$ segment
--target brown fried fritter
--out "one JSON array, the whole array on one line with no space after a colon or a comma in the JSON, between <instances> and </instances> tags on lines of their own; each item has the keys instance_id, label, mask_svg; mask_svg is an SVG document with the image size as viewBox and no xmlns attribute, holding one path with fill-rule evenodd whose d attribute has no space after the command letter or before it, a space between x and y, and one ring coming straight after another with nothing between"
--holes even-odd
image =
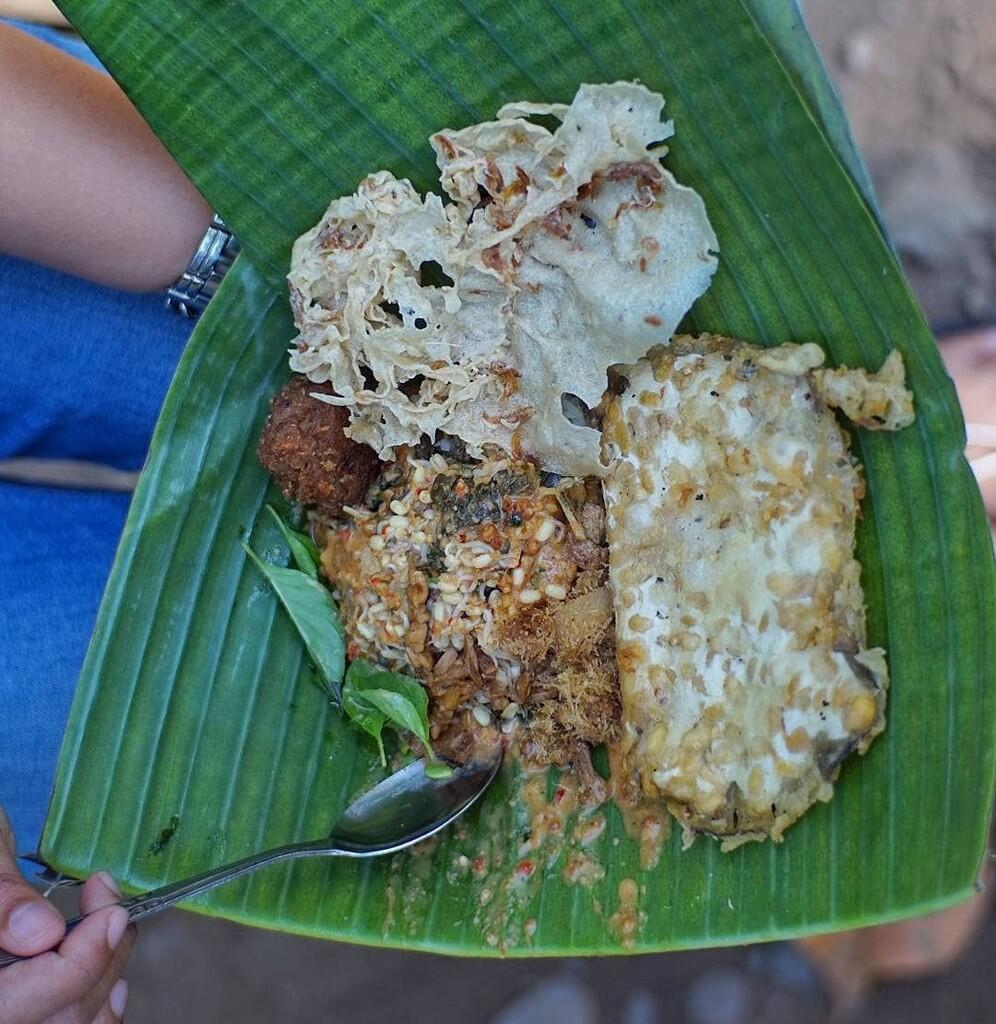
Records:
<instances>
[{"instance_id":1,"label":"brown fried fritter","mask_svg":"<svg viewBox=\"0 0 996 1024\"><path fill-rule=\"evenodd\" d=\"M273 476L286 498L312 506L328 516L338 515L344 505L360 502L380 469L379 459L373 449L348 439L343 432L348 423L348 412L342 407L334 406L311 397L314 393L335 394L330 384L314 384L302 375L295 375L272 399L269 415L261 435L257 451L260 462Z\"/></svg>"}]
</instances>

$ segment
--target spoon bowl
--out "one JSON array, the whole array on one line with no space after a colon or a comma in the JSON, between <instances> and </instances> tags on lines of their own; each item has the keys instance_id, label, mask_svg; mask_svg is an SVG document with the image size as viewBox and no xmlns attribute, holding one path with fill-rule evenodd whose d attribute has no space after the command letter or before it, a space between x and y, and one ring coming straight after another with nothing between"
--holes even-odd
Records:
<instances>
[{"instance_id":1,"label":"spoon bowl","mask_svg":"<svg viewBox=\"0 0 996 1024\"><path fill-rule=\"evenodd\" d=\"M393 774L353 801L338 820L329 837L329 853L364 857L384 855L406 848L440 831L463 813L482 795L497 773L501 760L499 756L488 762L477 762L458 768L446 779L434 779L426 775L423 761L417 761Z\"/></svg>"}]
</instances>

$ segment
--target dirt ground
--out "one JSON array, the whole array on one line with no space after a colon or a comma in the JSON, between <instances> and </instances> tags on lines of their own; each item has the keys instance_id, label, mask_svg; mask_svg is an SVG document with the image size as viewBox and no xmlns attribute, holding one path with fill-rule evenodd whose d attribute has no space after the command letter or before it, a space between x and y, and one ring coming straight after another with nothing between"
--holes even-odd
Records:
<instances>
[{"instance_id":1,"label":"dirt ground","mask_svg":"<svg viewBox=\"0 0 996 1024\"><path fill-rule=\"evenodd\" d=\"M878 985L849 1010L833 1009L833 999L803 955L787 945L595 961L560 960L504 963L464 961L339 946L251 930L181 912L145 923L128 975L132 992L128 1019L141 1024L240 1022L419 1022L533 1024L559 1019L584 1024L799 1024L995 1020L996 996L990 973L996 961L996 916L991 915L972 949L945 973L918 981ZM996 9L993 0L806 0L805 10L847 107L892 234L928 318L937 329L996 321Z\"/></svg>"},{"instance_id":2,"label":"dirt ground","mask_svg":"<svg viewBox=\"0 0 996 1024\"><path fill-rule=\"evenodd\" d=\"M912 284L931 324L938 330L996 319L996 4L991 0L805 0L804 9L812 31L836 82L877 191L879 203Z\"/></svg>"},{"instance_id":3,"label":"dirt ground","mask_svg":"<svg viewBox=\"0 0 996 1024\"><path fill-rule=\"evenodd\" d=\"M805 959L793 947L781 943L747 948L594 960L491 961L459 960L337 945L267 933L176 911L145 923L127 974L131 988L128 1020L134 1024L215 1024L227 1020L246 1024L394 1024L549 1024L558 1020L567 1024L918 1024L925 1021L980 1022L996 1020L996 997L990 972L996 960L996 917L991 916L982 935L951 970L928 979L877 986L851 1009L834 1012L834 1000Z\"/></svg>"}]
</instances>

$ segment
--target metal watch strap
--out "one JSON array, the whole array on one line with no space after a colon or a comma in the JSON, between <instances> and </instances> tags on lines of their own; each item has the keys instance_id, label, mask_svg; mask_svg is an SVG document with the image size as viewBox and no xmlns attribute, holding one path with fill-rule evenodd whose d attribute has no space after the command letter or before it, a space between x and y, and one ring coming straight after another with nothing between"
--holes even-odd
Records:
<instances>
[{"instance_id":1,"label":"metal watch strap","mask_svg":"<svg viewBox=\"0 0 996 1024\"><path fill-rule=\"evenodd\" d=\"M184 273L168 290L166 300L167 307L182 315L193 318L203 312L239 251L238 242L216 213Z\"/></svg>"}]
</instances>

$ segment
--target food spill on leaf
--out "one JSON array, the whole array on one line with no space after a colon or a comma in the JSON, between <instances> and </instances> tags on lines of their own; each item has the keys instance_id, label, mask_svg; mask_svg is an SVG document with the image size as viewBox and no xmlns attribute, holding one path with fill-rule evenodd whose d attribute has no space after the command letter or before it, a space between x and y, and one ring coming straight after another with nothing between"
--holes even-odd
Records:
<instances>
[{"instance_id":1,"label":"food spill on leaf","mask_svg":"<svg viewBox=\"0 0 996 1024\"><path fill-rule=\"evenodd\" d=\"M640 865L642 870L651 870L657 867L659 861L664 839L669 831L668 823L658 815L648 815L644 820L640 830Z\"/></svg>"},{"instance_id":2,"label":"food spill on leaf","mask_svg":"<svg viewBox=\"0 0 996 1024\"><path fill-rule=\"evenodd\" d=\"M488 947L503 953L531 944L539 929L544 887L555 885L575 886L585 894L582 903L616 940L631 946L643 921L637 907L639 890L634 879L623 879L617 900L607 897L608 872L617 856L605 805L584 804L584 796L588 791L572 773L515 771L503 798L481 806L478 821L460 821L452 830L393 857L390 863L385 912L381 929L384 939L420 935L432 897L431 880L442 871L452 892L462 901L470 925ZM641 865L655 865L666 831L662 817L646 808L630 807L624 821L627 831L639 844Z\"/></svg>"},{"instance_id":3,"label":"food spill on leaf","mask_svg":"<svg viewBox=\"0 0 996 1024\"><path fill-rule=\"evenodd\" d=\"M425 925L424 909L428 902L434 877L434 864L441 844L438 837L432 837L391 858L391 878L389 884L388 912L383 927L384 934L400 932L409 937L416 936Z\"/></svg>"},{"instance_id":4,"label":"food spill on leaf","mask_svg":"<svg viewBox=\"0 0 996 1024\"><path fill-rule=\"evenodd\" d=\"M589 846L599 838L606 829L606 820L604 815L599 814L577 823L573 832L573 838L582 846Z\"/></svg>"},{"instance_id":5,"label":"food spill on leaf","mask_svg":"<svg viewBox=\"0 0 996 1024\"><path fill-rule=\"evenodd\" d=\"M386 911L381 930L382 936L386 938L394 931L396 923L395 911L397 898L397 880L393 875L388 881L385 887L386 902L387 906Z\"/></svg>"},{"instance_id":6,"label":"food spill on leaf","mask_svg":"<svg viewBox=\"0 0 996 1024\"><path fill-rule=\"evenodd\" d=\"M599 862L586 853L578 852L569 856L563 872L564 881L570 884L576 884L588 887L594 886L605 877L605 870Z\"/></svg>"},{"instance_id":7,"label":"food spill on leaf","mask_svg":"<svg viewBox=\"0 0 996 1024\"><path fill-rule=\"evenodd\" d=\"M640 870L654 870L659 861L664 842L671 835L670 818L664 816L659 808L644 803L628 806L619 804L624 827L629 838L639 843Z\"/></svg>"},{"instance_id":8,"label":"food spill on leaf","mask_svg":"<svg viewBox=\"0 0 996 1024\"><path fill-rule=\"evenodd\" d=\"M624 947L630 948L634 945L642 920L638 905L639 895L639 889L635 880L631 878L625 878L620 881L617 889L619 904L615 912L609 917L609 926Z\"/></svg>"},{"instance_id":9,"label":"food spill on leaf","mask_svg":"<svg viewBox=\"0 0 996 1024\"><path fill-rule=\"evenodd\" d=\"M178 827L180 819L178 815L174 814L171 818L169 824L160 833L154 842L149 846L148 851L151 855L156 856L162 852L171 841Z\"/></svg>"}]
</instances>

